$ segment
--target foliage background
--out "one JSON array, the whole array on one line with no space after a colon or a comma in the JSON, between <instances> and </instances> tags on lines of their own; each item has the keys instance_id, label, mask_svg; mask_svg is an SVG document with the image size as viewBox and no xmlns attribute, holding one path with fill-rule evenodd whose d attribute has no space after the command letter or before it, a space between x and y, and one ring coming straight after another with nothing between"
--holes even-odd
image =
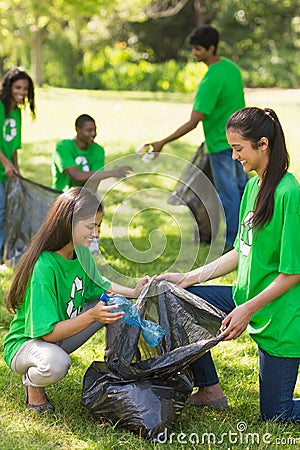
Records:
<instances>
[{"instance_id":1,"label":"foliage background","mask_svg":"<svg viewBox=\"0 0 300 450\"><path fill-rule=\"evenodd\" d=\"M300 26L299 1L255 0L133 0L129 2L101 0L85 0L84 5L78 0L1 0L0 35L1 39L0 56L0 75L13 65L23 66L31 72L37 84L64 87L101 89L182 92L193 92L205 70L191 60L187 37L194 28L203 23L210 23L218 28L221 34L219 53L232 59L242 67L245 82L248 87L268 87L299 88L300 72L299 54L300 42Z\"/></svg>"}]
</instances>

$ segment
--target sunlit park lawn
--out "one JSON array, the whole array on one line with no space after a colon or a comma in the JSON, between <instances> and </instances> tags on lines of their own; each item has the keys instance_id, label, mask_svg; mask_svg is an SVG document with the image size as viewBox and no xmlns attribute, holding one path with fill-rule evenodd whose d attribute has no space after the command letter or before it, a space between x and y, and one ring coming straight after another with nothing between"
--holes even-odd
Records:
<instances>
[{"instance_id":1,"label":"sunlit park lawn","mask_svg":"<svg viewBox=\"0 0 300 450\"><path fill-rule=\"evenodd\" d=\"M74 135L74 119L83 112L95 117L98 127L97 141L106 148L107 162L117 165L130 163L135 171L128 181L117 183L113 190L108 182L103 188L106 216L101 231L101 248L106 259L106 268L117 281L132 283L132 278L169 270L177 259L181 240L190 249L187 256L183 251L181 267L188 269L204 261L209 247L201 244L199 252L192 242L191 217L184 212L177 217L176 207L166 212L163 207L164 201L186 163L180 159L171 159L175 156L189 160L203 137L201 126L181 140L165 147L166 158L159 158L151 165L144 165L135 155L135 150L145 143L165 136L189 117L192 95L127 92L101 92L44 88L37 91L37 118L33 123L27 115L23 121L23 151L19 154L22 174L32 180L51 186L51 153L57 140ZM81 405L82 378L87 368L94 359L103 359L103 331L71 356L73 364L67 377L61 382L49 388L48 393L56 408L55 414L38 417L26 411L20 377L12 374L1 359L0 385L2 392L0 403L0 416L1 450L25 449L100 449L112 449L131 448L137 450L154 448L154 444L148 443L129 432L99 423L89 417ZM174 427L172 439L155 447L165 449L283 449L300 447L299 425L282 425L261 422L259 413L257 352L255 346L245 332L237 341L219 344L213 351L219 371L221 383L229 399L229 408L220 412L209 409L186 406ZM298 146L298 133L300 118L300 91L266 90L246 90L247 104L273 108L278 114L284 129L291 157L291 170L300 180L300 156ZM0 271L0 295L3 300L12 275L12 268ZM2 299L0 310L1 346L11 318L4 308ZM143 216L137 209L130 210L132 196L136 197L135 205L145 212ZM214 282L232 283L234 275ZM131 242L134 251L132 259L127 250ZM300 385L298 381L297 393L300 397ZM129 229L130 242L126 242ZM153 233L148 241L149 230Z\"/></svg>"}]
</instances>

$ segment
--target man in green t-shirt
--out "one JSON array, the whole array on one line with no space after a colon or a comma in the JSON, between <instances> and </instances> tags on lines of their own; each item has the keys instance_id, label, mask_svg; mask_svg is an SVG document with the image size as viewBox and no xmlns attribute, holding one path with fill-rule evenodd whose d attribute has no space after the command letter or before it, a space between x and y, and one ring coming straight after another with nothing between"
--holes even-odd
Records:
<instances>
[{"instance_id":1,"label":"man in green t-shirt","mask_svg":"<svg viewBox=\"0 0 300 450\"><path fill-rule=\"evenodd\" d=\"M52 188L64 191L73 186L82 186L87 182L91 190L96 191L101 180L112 177L121 178L126 177L131 170L130 166L121 166L115 169L104 171L105 155L104 148L94 141L97 134L95 120L90 116L86 114L82 114L75 121L76 136L72 139L65 139L57 143L56 148L52 156L53 160L52 169Z\"/></svg>"},{"instance_id":2,"label":"man in green t-shirt","mask_svg":"<svg viewBox=\"0 0 300 450\"><path fill-rule=\"evenodd\" d=\"M226 58L217 56L217 48L220 35L216 29L206 24L196 29L192 34L189 41L193 48L192 53L198 62L203 62L208 66L208 70L198 87L190 119L169 136L159 141L151 143L155 152L160 152L165 144L178 139L197 127L198 123L202 120L205 138L206 150L208 154L214 183L224 209L227 227L226 236L226 247L232 247L237 232L239 207L244 188L249 179L238 162L232 160L232 153L226 138L226 124L229 117L236 111L245 106L242 77L239 69L233 62Z\"/></svg>"}]
</instances>

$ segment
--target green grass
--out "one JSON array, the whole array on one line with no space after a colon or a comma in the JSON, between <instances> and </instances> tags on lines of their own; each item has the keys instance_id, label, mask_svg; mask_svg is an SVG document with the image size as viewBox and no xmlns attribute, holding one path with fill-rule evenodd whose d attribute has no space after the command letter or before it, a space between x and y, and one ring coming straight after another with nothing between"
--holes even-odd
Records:
<instances>
[{"instance_id":1,"label":"green grass","mask_svg":"<svg viewBox=\"0 0 300 450\"><path fill-rule=\"evenodd\" d=\"M98 127L98 142L105 147L108 162L124 157L131 162L135 171L131 178L125 182L104 184L105 219L101 231L101 248L103 255L98 266L120 282L132 284L134 278L147 273L151 275L168 270L179 256L178 267L183 270L204 263L209 247L201 245L199 251L192 243L192 224L186 210L175 206L165 213L165 200L174 183L172 176L180 173L185 165L183 161L160 157L152 166L144 165L134 155L135 150L145 142L162 138L189 117L192 99L190 95L80 91L48 88L37 90L37 119L32 123L28 116L24 118L23 135L24 149L20 154L20 167L24 176L49 186L51 182L51 154L57 140L73 135L75 117L83 112L95 117ZM20 377L10 371L0 359L0 386L2 393L0 401L0 418L1 450L36 449L42 450L55 449L69 450L78 449L113 449L130 448L134 450L155 448L168 449L273 449L300 448L299 426L262 423L259 413L258 370L256 346L246 333L236 341L220 344L213 350L222 386L229 399L229 408L219 412L209 409L186 406L173 429L175 434L168 443L155 446L125 430L121 431L105 423L98 423L88 416L81 405L82 377L92 361L103 358L103 331L99 333L72 355L72 366L66 378L46 391L56 407L56 414L39 417L26 411ZM300 113L300 91L263 90L246 90L247 105L268 106L276 110L284 128L291 157L291 169L300 180L300 158L297 135ZM165 148L165 153L189 159L204 137L200 128ZM12 268L6 268L0 272L0 298L4 298L12 276ZM0 308L1 344L11 319L2 302ZM234 283L234 274L213 282ZM188 251L180 254L178 248L183 241ZM247 430L238 432L245 422ZM300 385L298 381L296 394L300 395ZM175 214L177 222L170 217ZM111 220L116 221L111 229ZM209 442L207 433L211 433Z\"/></svg>"}]
</instances>

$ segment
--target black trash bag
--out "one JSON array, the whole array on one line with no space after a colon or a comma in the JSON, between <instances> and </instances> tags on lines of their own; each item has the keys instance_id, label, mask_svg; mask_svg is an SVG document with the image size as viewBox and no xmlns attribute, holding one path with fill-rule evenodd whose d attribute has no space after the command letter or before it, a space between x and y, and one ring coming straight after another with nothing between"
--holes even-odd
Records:
<instances>
[{"instance_id":1,"label":"black trash bag","mask_svg":"<svg viewBox=\"0 0 300 450\"><path fill-rule=\"evenodd\" d=\"M158 434L171 429L192 390L192 376L189 368L190 364L219 342L218 332L225 314L199 297L167 281L157 281L153 279L143 291L135 304L143 318L159 323L165 328L166 334L160 343L154 348L149 346L142 337L139 328L120 323L119 331L115 339L111 357L106 364L95 361L88 369L84 377L82 398L83 404L89 414L96 418L104 418L119 426L130 430L150 440L155 440ZM116 391L118 399L110 402L112 393ZM165 408L167 398L169 407Z\"/></svg>"},{"instance_id":2,"label":"black trash bag","mask_svg":"<svg viewBox=\"0 0 300 450\"><path fill-rule=\"evenodd\" d=\"M164 379L154 377L150 379L136 380L122 380L119 376L108 370L105 363L94 361L85 374L83 401L85 408L96 418L104 418L109 420L111 424L117 424L118 427L127 429L144 438L152 441L162 432L169 429L176 419L192 390L192 385L190 380L185 374L179 373Z\"/></svg>"},{"instance_id":3,"label":"black trash bag","mask_svg":"<svg viewBox=\"0 0 300 450\"><path fill-rule=\"evenodd\" d=\"M22 255L26 250L29 242L39 229L51 205L61 192L39 184L19 176L18 178L9 178L6 183L5 229L4 258L4 262L11 262L14 267Z\"/></svg>"},{"instance_id":4,"label":"black trash bag","mask_svg":"<svg viewBox=\"0 0 300 450\"><path fill-rule=\"evenodd\" d=\"M197 225L195 229L194 238L195 243L202 242L209 244L217 236L221 214L221 205L217 195L213 188L214 184L208 156L204 149L204 143L202 143L181 174L173 192L169 195L168 203L175 205L180 205L184 204L189 207L196 221Z\"/></svg>"}]
</instances>

